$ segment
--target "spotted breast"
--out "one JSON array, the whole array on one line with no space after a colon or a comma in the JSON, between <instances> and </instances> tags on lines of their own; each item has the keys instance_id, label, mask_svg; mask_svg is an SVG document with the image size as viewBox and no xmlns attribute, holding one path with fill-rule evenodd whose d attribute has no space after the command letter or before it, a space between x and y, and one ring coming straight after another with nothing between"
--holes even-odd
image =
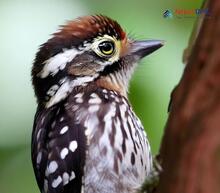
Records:
<instances>
[{"instance_id":1,"label":"spotted breast","mask_svg":"<svg viewBox=\"0 0 220 193\"><path fill-rule=\"evenodd\" d=\"M38 124L35 130L36 140L33 144L36 155L36 173L41 176L39 183L43 184L43 192L51 192L56 188L56 192L61 192L62 190L70 188L71 192L102 193L118 192L125 193L130 193L134 192L140 187L146 176L150 173L152 165L152 160L149 146L145 132L140 121L134 113L126 98L118 94L114 91L98 88L98 89L72 94L71 97L56 108L40 111L36 118Z\"/></svg>"}]
</instances>

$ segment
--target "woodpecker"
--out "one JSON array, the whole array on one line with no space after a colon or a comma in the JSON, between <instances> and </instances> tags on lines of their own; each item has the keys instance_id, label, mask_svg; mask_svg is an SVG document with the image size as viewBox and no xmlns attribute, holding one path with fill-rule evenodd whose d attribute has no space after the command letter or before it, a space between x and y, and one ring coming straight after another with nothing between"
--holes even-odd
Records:
<instances>
[{"instance_id":1,"label":"woodpecker","mask_svg":"<svg viewBox=\"0 0 220 193\"><path fill-rule=\"evenodd\" d=\"M129 82L139 60L160 48L164 42L157 40L149 40L139 41L129 38L117 22L103 15L94 15L81 17L64 25L45 43L40 47L35 59L32 70L32 81L38 105L33 127L32 138L32 163L39 188L42 193L133 193L137 191L146 178L150 175L152 168L152 156L148 140L141 122L132 109L127 97Z\"/></svg>"}]
</instances>

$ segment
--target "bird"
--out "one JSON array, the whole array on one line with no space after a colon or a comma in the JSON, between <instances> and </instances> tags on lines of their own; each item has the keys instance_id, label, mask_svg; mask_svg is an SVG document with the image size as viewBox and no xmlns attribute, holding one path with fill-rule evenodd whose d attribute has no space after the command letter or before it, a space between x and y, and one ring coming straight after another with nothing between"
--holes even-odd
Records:
<instances>
[{"instance_id":1,"label":"bird","mask_svg":"<svg viewBox=\"0 0 220 193\"><path fill-rule=\"evenodd\" d=\"M31 71L33 88L36 96L37 106L32 132L31 155L33 168L38 186L41 193L134 193L140 188L145 179L149 177L152 169L152 155L150 145L142 123L133 110L128 98L129 82L140 60L163 46L163 40L136 40L131 38L115 20L103 15L87 15L67 22L58 29L47 42L41 45L36 55Z\"/></svg>"}]
</instances>

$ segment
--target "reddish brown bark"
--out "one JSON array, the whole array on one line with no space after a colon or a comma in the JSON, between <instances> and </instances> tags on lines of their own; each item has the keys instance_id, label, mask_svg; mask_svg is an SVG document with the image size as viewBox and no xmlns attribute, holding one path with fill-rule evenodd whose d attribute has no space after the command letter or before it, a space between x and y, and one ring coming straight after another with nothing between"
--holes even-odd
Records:
<instances>
[{"instance_id":1,"label":"reddish brown bark","mask_svg":"<svg viewBox=\"0 0 220 193\"><path fill-rule=\"evenodd\" d=\"M162 165L163 171L160 178L159 184L156 191L158 193L220 193L220 0L211 0L208 5L211 16L205 18L190 57L182 78L175 91L172 98L172 106L168 121L165 130L160 152L160 156L162 160Z\"/></svg>"}]
</instances>

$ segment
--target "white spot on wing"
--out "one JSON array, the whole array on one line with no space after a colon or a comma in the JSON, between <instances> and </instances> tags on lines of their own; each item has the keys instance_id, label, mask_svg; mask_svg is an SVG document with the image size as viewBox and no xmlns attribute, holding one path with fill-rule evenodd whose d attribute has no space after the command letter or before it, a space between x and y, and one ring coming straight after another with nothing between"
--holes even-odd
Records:
<instances>
[{"instance_id":1,"label":"white spot on wing","mask_svg":"<svg viewBox=\"0 0 220 193\"><path fill-rule=\"evenodd\" d=\"M41 120L41 124L43 124L45 119L45 116L43 116Z\"/></svg>"},{"instance_id":2,"label":"white spot on wing","mask_svg":"<svg viewBox=\"0 0 220 193\"><path fill-rule=\"evenodd\" d=\"M60 153L60 155L61 159L65 159L65 158L68 154L69 150L67 148L63 148Z\"/></svg>"},{"instance_id":3,"label":"white spot on wing","mask_svg":"<svg viewBox=\"0 0 220 193\"><path fill-rule=\"evenodd\" d=\"M48 173L51 174L55 172L58 167L58 165L56 161L51 161L48 167Z\"/></svg>"},{"instance_id":4,"label":"white spot on wing","mask_svg":"<svg viewBox=\"0 0 220 193\"><path fill-rule=\"evenodd\" d=\"M53 188L56 188L58 186L60 186L58 185L62 182L62 178L59 176L58 175L57 179L53 180L52 185Z\"/></svg>"},{"instance_id":5,"label":"white spot on wing","mask_svg":"<svg viewBox=\"0 0 220 193\"><path fill-rule=\"evenodd\" d=\"M63 175L63 185L64 185L68 184L69 180L69 174L66 172L64 172Z\"/></svg>"},{"instance_id":6,"label":"white spot on wing","mask_svg":"<svg viewBox=\"0 0 220 193\"><path fill-rule=\"evenodd\" d=\"M41 161L42 157L42 152L39 152L37 156L37 161L36 159L37 163L38 165Z\"/></svg>"},{"instance_id":7,"label":"white spot on wing","mask_svg":"<svg viewBox=\"0 0 220 193\"><path fill-rule=\"evenodd\" d=\"M71 172L70 181L74 179L75 178L75 174L74 171Z\"/></svg>"},{"instance_id":8,"label":"white spot on wing","mask_svg":"<svg viewBox=\"0 0 220 193\"><path fill-rule=\"evenodd\" d=\"M37 140L38 142L42 129L39 129L38 133L37 134Z\"/></svg>"},{"instance_id":9,"label":"white spot on wing","mask_svg":"<svg viewBox=\"0 0 220 193\"><path fill-rule=\"evenodd\" d=\"M67 126L66 126L62 128L60 132L60 134L63 134L68 131L69 127Z\"/></svg>"},{"instance_id":10,"label":"white spot on wing","mask_svg":"<svg viewBox=\"0 0 220 193\"><path fill-rule=\"evenodd\" d=\"M78 146L77 141L72 141L71 143L70 141L69 148L73 153L77 148Z\"/></svg>"}]
</instances>

